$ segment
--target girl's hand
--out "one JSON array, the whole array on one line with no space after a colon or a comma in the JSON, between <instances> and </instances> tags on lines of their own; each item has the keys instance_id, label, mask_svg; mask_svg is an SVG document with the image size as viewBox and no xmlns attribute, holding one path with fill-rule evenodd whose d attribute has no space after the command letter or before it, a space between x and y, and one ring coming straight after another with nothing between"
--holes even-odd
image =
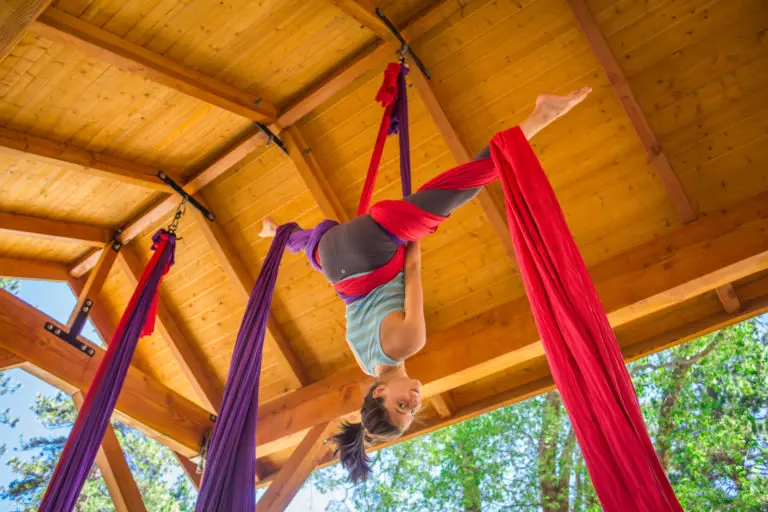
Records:
<instances>
[{"instance_id":1,"label":"girl's hand","mask_svg":"<svg viewBox=\"0 0 768 512\"><path fill-rule=\"evenodd\" d=\"M408 269L416 270L420 270L421 266L421 255L420 242L410 242L406 249L405 264Z\"/></svg>"},{"instance_id":2,"label":"girl's hand","mask_svg":"<svg viewBox=\"0 0 768 512\"><path fill-rule=\"evenodd\" d=\"M265 238L270 238L275 236L278 225L275 222L271 217L265 218L262 231L259 234L260 237Z\"/></svg>"}]
</instances>

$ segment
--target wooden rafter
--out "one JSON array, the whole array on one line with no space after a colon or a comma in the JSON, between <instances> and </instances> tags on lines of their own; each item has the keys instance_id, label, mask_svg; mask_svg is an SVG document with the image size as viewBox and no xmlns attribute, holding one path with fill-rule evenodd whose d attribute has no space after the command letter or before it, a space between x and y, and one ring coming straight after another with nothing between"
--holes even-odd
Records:
<instances>
[{"instance_id":1,"label":"wooden rafter","mask_svg":"<svg viewBox=\"0 0 768 512\"><path fill-rule=\"evenodd\" d=\"M331 421L314 427L306 434L291 456L281 469L270 485L269 489L259 501L257 507L260 512L281 512L286 509L300 488L328 450L325 444L326 439L330 437L338 426L337 422Z\"/></svg>"},{"instance_id":2,"label":"wooden rafter","mask_svg":"<svg viewBox=\"0 0 768 512\"><path fill-rule=\"evenodd\" d=\"M730 283L719 287L715 290L720 301L724 309L727 313L734 314L741 310L742 306L741 302L732 284Z\"/></svg>"},{"instance_id":3,"label":"wooden rafter","mask_svg":"<svg viewBox=\"0 0 768 512\"><path fill-rule=\"evenodd\" d=\"M9 12L3 13L3 18L0 19L0 62L10 53L21 38L25 30L52 2L52 0L32 0L16 2L18 5Z\"/></svg>"},{"instance_id":4,"label":"wooden rafter","mask_svg":"<svg viewBox=\"0 0 768 512\"><path fill-rule=\"evenodd\" d=\"M194 486L198 489L200 488L202 477L202 475L197 473L197 465L195 464L185 457L175 452L174 451L174 455L180 465Z\"/></svg>"},{"instance_id":5,"label":"wooden rafter","mask_svg":"<svg viewBox=\"0 0 768 512\"><path fill-rule=\"evenodd\" d=\"M333 191L325 176L311 152L311 149L296 126L292 126L286 129L281 135L291 158L301 177L324 215L329 218L342 223L350 219L339 200Z\"/></svg>"},{"instance_id":6,"label":"wooden rafter","mask_svg":"<svg viewBox=\"0 0 768 512\"><path fill-rule=\"evenodd\" d=\"M27 361L10 352L4 349L0 349L0 371L4 371L18 367Z\"/></svg>"},{"instance_id":7,"label":"wooden rafter","mask_svg":"<svg viewBox=\"0 0 768 512\"><path fill-rule=\"evenodd\" d=\"M707 216L597 265L590 270L612 326L620 326L711 291L720 286L768 269L768 239L762 235L768 227L768 192L731 209ZM526 297L522 298L465 321L448 330L431 335L431 342L441 346L441 350L422 353L409 360L409 371L423 382L422 395L427 397L455 388L481 377L542 356L543 352ZM290 445L295 440L290 437L316 424L352 413L357 409L370 380L355 368L335 375L263 405L260 409L258 442L262 456ZM511 328L516 334L513 340L508 337ZM471 343L476 336L479 343Z\"/></svg>"},{"instance_id":8,"label":"wooden rafter","mask_svg":"<svg viewBox=\"0 0 768 512\"><path fill-rule=\"evenodd\" d=\"M691 222L696 219L696 215L678 178L671 166L647 118L643 112L618 62L600 29L599 25L584 0L567 0L582 31L589 42L611 85L642 143L647 153L648 157L683 223Z\"/></svg>"},{"instance_id":9,"label":"wooden rafter","mask_svg":"<svg viewBox=\"0 0 768 512\"><path fill-rule=\"evenodd\" d=\"M408 76L416 88L422 101L445 141L456 162L460 164L470 161L472 157L469 151L450 122L435 93L431 83L423 74L417 66L411 66L412 69ZM511 261L515 264L516 258L505 216L503 211L494 200L486 187L478 194L477 199L487 218L497 235Z\"/></svg>"},{"instance_id":10,"label":"wooden rafter","mask_svg":"<svg viewBox=\"0 0 768 512\"><path fill-rule=\"evenodd\" d=\"M91 294L94 302L88 317L105 344L109 344L114 334L115 326L112 321L108 310L101 293ZM83 295L87 280L87 275L80 278L74 278L68 275L67 281L74 294L79 297Z\"/></svg>"},{"instance_id":11,"label":"wooden rafter","mask_svg":"<svg viewBox=\"0 0 768 512\"><path fill-rule=\"evenodd\" d=\"M430 401L441 418L450 418L453 414L454 407L452 401L448 392L444 393L437 394L431 397Z\"/></svg>"},{"instance_id":12,"label":"wooden rafter","mask_svg":"<svg viewBox=\"0 0 768 512\"><path fill-rule=\"evenodd\" d=\"M96 461L109 493L117 512L147 512L142 497L112 426L108 425L99 450L96 457ZM82 392L77 392L71 396L78 412L82 406L84 399Z\"/></svg>"},{"instance_id":13,"label":"wooden rafter","mask_svg":"<svg viewBox=\"0 0 768 512\"><path fill-rule=\"evenodd\" d=\"M29 30L43 37L74 47L92 57L99 59L126 71L156 82L190 96L255 121L270 122L276 118L277 110L275 106L257 94L246 93L220 81L205 75L119 37L55 8L51 7L38 17L37 21L30 24Z\"/></svg>"},{"instance_id":14,"label":"wooden rafter","mask_svg":"<svg viewBox=\"0 0 768 512\"><path fill-rule=\"evenodd\" d=\"M64 326L7 292L0 290L0 347L26 361L40 372L48 374L45 380L53 383L71 394L76 390L87 391L104 355L104 350L81 339L95 351L91 358L43 329L47 321L62 329ZM203 433L212 429L211 414L134 367L130 367L116 406L116 412L123 422L170 446L173 450L190 457L198 454Z\"/></svg>"},{"instance_id":15,"label":"wooden rafter","mask_svg":"<svg viewBox=\"0 0 768 512\"><path fill-rule=\"evenodd\" d=\"M158 299L156 327L168 345L175 359L190 382L198 397L209 411L217 412L223 396L222 388L213 372L206 363L205 358L195 351L175 313L169 308L165 293L161 288ZM118 259L120 266L132 287L136 287L146 266L141 262L135 248L129 245L124 247L119 254Z\"/></svg>"},{"instance_id":16,"label":"wooden rafter","mask_svg":"<svg viewBox=\"0 0 768 512\"><path fill-rule=\"evenodd\" d=\"M69 275L69 269L62 263L46 261L7 257L0 257L0 276L13 278L26 279L34 279L56 281L66 281Z\"/></svg>"},{"instance_id":17,"label":"wooden rafter","mask_svg":"<svg viewBox=\"0 0 768 512\"><path fill-rule=\"evenodd\" d=\"M157 190L168 191L167 186L156 177L157 170L153 167L128 161L102 153L90 151L67 143L63 143L29 135L6 128L0 126L0 153L81 171L135 185ZM165 171L167 175L177 181L181 179L177 172Z\"/></svg>"},{"instance_id":18,"label":"wooden rafter","mask_svg":"<svg viewBox=\"0 0 768 512\"><path fill-rule=\"evenodd\" d=\"M208 243L241 299L247 303L256 280L252 276L227 236L217 224L208 222L196 209L193 214L197 223ZM270 312L267 322L267 342L273 344L277 349L283 367L287 369L294 381L294 387L298 388L307 385L311 382L305 369L273 315ZM205 202L205 196L201 195L201 199Z\"/></svg>"},{"instance_id":19,"label":"wooden rafter","mask_svg":"<svg viewBox=\"0 0 768 512\"><path fill-rule=\"evenodd\" d=\"M396 41L396 39L386 25L376 14L376 8L374 4L368 0L333 0L333 4L364 26L372 31L381 39L385 41Z\"/></svg>"},{"instance_id":20,"label":"wooden rafter","mask_svg":"<svg viewBox=\"0 0 768 512\"><path fill-rule=\"evenodd\" d=\"M98 263L90 273L82 288L78 293L78 299L76 305L71 314L68 324L68 330L72 327L75 321L86 301L90 301L94 303L108 277L111 270L117 258L118 252L116 247L111 246L102 250Z\"/></svg>"},{"instance_id":21,"label":"wooden rafter","mask_svg":"<svg viewBox=\"0 0 768 512\"><path fill-rule=\"evenodd\" d=\"M73 223L26 215L0 212L0 230L42 238L56 240L63 240L82 243L100 248L111 240L112 235L109 229L89 225Z\"/></svg>"}]
</instances>

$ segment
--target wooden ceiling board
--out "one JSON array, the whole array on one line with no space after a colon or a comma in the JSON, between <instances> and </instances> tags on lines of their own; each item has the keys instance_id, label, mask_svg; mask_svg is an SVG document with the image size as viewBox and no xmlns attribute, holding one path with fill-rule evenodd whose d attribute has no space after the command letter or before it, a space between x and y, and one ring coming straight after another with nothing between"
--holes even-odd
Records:
<instances>
[{"instance_id":1,"label":"wooden ceiling board","mask_svg":"<svg viewBox=\"0 0 768 512\"><path fill-rule=\"evenodd\" d=\"M48 261L67 263L79 257L90 249L87 245L75 242L59 240L51 240L0 230L0 255L7 257Z\"/></svg>"}]
</instances>

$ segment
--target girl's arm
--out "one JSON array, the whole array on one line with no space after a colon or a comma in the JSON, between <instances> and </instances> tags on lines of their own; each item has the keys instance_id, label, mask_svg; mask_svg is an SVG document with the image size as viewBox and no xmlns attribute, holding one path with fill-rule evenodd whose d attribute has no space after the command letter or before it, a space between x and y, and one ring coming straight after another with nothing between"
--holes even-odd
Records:
<instances>
[{"instance_id":1,"label":"girl's arm","mask_svg":"<svg viewBox=\"0 0 768 512\"><path fill-rule=\"evenodd\" d=\"M381 338L382 348L388 356L398 361L408 358L422 349L426 341L426 328L424 314L423 287L421 281L421 255L419 242L409 244L406 252L405 275L405 312L398 312L392 313L385 318L381 325Z\"/></svg>"}]
</instances>

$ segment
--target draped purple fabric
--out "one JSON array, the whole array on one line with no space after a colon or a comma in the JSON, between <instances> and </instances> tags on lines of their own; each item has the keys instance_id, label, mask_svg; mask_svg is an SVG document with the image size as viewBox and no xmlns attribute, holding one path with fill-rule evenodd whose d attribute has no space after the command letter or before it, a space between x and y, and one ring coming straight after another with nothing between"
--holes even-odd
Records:
<instances>
[{"instance_id":1,"label":"draped purple fabric","mask_svg":"<svg viewBox=\"0 0 768 512\"><path fill-rule=\"evenodd\" d=\"M399 149L401 180L402 196L406 197L412 194L411 183L411 170L410 147L407 93L407 85L405 77L410 70L405 66L401 66L401 69L398 75L398 94L393 111L390 123L389 134L399 133Z\"/></svg>"},{"instance_id":2,"label":"draped purple fabric","mask_svg":"<svg viewBox=\"0 0 768 512\"><path fill-rule=\"evenodd\" d=\"M153 237L155 253L146 268L111 340L89 389L38 511L49 512L69 512L74 509L83 485L93 464L114 409L139 338L144 334L150 333L153 325L157 291L163 276L174 262L175 235L162 231Z\"/></svg>"},{"instance_id":3,"label":"draped purple fabric","mask_svg":"<svg viewBox=\"0 0 768 512\"><path fill-rule=\"evenodd\" d=\"M219 416L216 422L211 440L206 468L196 508L198 512L222 512L226 511L255 512L255 482L256 434L259 382L266 326L281 257L292 233L299 226L292 223L279 227L252 292L237 338Z\"/></svg>"},{"instance_id":4,"label":"draped purple fabric","mask_svg":"<svg viewBox=\"0 0 768 512\"><path fill-rule=\"evenodd\" d=\"M315 256L320 240L327 232L339 223L335 221L326 219L318 224L315 228L307 230L299 229L290 234L287 244L287 248L294 254L303 251L306 253L310 263L315 270L322 271L321 267L318 261L316 261Z\"/></svg>"}]
</instances>

